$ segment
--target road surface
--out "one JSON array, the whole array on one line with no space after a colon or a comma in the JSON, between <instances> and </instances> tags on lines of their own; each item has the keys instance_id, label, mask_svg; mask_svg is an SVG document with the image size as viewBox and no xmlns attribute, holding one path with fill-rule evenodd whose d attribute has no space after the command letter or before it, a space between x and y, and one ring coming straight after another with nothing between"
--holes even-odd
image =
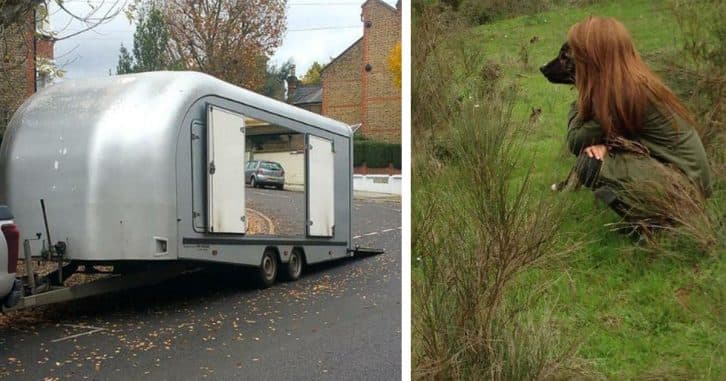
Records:
<instances>
[{"instance_id":1,"label":"road surface","mask_svg":"<svg viewBox=\"0 0 726 381\"><path fill-rule=\"evenodd\" d=\"M246 203L249 208L265 216L264 219L274 224L274 232L279 235L286 236L294 236L305 237L305 207L304 192L285 190L280 190L265 188L261 189L246 187ZM266 232L270 229L262 229Z\"/></svg>"},{"instance_id":2,"label":"road surface","mask_svg":"<svg viewBox=\"0 0 726 381\"><path fill-rule=\"evenodd\" d=\"M348 259L309 268L300 280L290 283L280 283L266 290L256 290L240 273L224 274L210 270L186 275L159 285L13 313L0 317L0 380L175 380L198 379L231 380L243 379L258 380L399 380L401 376L401 224L400 202L392 201L355 199L353 225L356 242L363 246L386 248L387 254L357 259Z\"/></svg>"}]
</instances>

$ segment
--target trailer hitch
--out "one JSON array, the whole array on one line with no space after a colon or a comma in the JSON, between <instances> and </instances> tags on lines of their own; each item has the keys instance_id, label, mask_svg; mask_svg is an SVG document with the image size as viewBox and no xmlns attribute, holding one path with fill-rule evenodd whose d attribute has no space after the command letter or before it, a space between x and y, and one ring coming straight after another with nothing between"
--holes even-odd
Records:
<instances>
[{"instance_id":1,"label":"trailer hitch","mask_svg":"<svg viewBox=\"0 0 726 381\"><path fill-rule=\"evenodd\" d=\"M77 262L72 261L69 263L61 266L46 275L45 277L50 284L54 286L62 286L65 281L72 275L76 272L79 266Z\"/></svg>"},{"instance_id":2,"label":"trailer hitch","mask_svg":"<svg viewBox=\"0 0 726 381\"><path fill-rule=\"evenodd\" d=\"M357 245L352 249L347 249L347 252L357 256L364 256L377 255L385 253L385 249L371 248L361 247Z\"/></svg>"},{"instance_id":3,"label":"trailer hitch","mask_svg":"<svg viewBox=\"0 0 726 381\"><path fill-rule=\"evenodd\" d=\"M47 255L49 260L57 259L57 270L50 274L56 279L51 279L52 284L62 285L65 280L68 276L64 276L64 269L72 269L74 272L78 265L72 263L68 265L64 266L63 259L66 252L67 246L65 242L61 241L58 242L54 245L51 238L44 198L40 200L41 207L48 246L48 251Z\"/></svg>"}]
</instances>

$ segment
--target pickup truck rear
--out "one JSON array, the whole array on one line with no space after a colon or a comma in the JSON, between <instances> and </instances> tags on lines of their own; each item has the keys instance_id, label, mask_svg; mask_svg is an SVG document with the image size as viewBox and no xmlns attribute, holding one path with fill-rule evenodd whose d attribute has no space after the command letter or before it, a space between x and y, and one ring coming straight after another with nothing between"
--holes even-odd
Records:
<instances>
[{"instance_id":1,"label":"pickup truck rear","mask_svg":"<svg viewBox=\"0 0 726 381\"><path fill-rule=\"evenodd\" d=\"M7 206L2 205L0 208L0 229L3 231L0 237L0 305L7 307L12 307L18 302L22 295L22 284L20 280L16 278L16 274L19 252L19 231L13 220L13 215Z\"/></svg>"}]
</instances>

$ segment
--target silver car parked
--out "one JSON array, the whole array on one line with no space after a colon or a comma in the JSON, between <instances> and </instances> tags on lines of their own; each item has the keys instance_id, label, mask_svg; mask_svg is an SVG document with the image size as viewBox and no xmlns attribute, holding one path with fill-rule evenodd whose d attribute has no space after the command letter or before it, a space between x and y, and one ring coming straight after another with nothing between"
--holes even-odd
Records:
<instances>
[{"instance_id":1,"label":"silver car parked","mask_svg":"<svg viewBox=\"0 0 726 381\"><path fill-rule=\"evenodd\" d=\"M278 190L282 190L284 187L285 180L284 176L285 172L282 166L277 162L258 160L252 160L247 162L245 169L245 182L251 186L254 187L275 186Z\"/></svg>"}]
</instances>

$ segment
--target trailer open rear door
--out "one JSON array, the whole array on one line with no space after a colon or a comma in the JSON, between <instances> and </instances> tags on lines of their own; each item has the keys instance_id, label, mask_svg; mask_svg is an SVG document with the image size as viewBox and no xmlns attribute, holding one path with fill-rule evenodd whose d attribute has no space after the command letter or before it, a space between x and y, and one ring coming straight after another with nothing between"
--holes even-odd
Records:
<instances>
[{"instance_id":1,"label":"trailer open rear door","mask_svg":"<svg viewBox=\"0 0 726 381\"><path fill-rule=\"evenodd\" d=\"M308 166L307 171L309 179L308 202L308 236L329 237L334 236L335 216L335 204L334 181L335 177L334 164L334 149L332 141L308 134Z\"/></svg>"},{"instance_id":2,"label":"trailer open rear door","mask_svg":"<svg viewBox=\"0 0 726 381\"><path fill-rule=\"evenodd\" d=\"M244 173L245 153L245 132L244 119L242 115L213 106L209 106L207 119L208 188L208 226L210 232L221 233L246 233L245 185Z\"/></svg>"}]
</instances>

